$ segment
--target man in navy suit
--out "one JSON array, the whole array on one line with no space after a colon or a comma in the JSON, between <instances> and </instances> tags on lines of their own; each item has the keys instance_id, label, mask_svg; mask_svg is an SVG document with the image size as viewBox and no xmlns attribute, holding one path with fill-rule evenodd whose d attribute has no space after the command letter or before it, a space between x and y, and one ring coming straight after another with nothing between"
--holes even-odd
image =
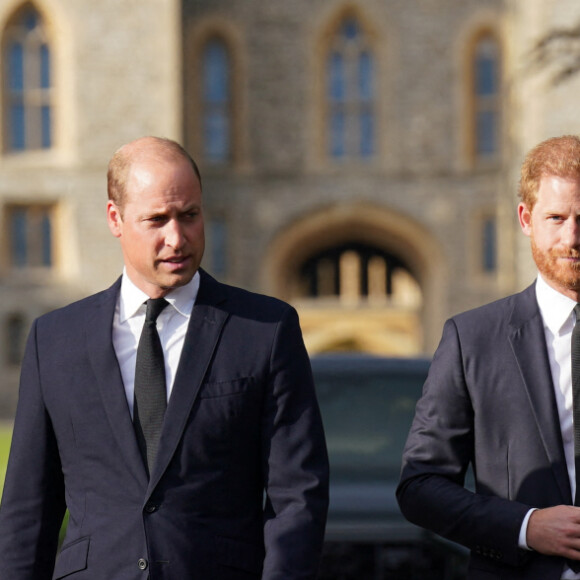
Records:
<instances>
[{"instance_id":1,"label":"man in navy suit","mask_svg":"<svg viewBox=\"0 0 580 580\"><path fill-rule=\"evenodd\" d=\"M471 549L468 579L525 579L554 580L580 578L580 529L580 507L573 507L578 482L575 471L571 354L571 335L577 320L574 309L580 298L580 138L565 135L542 142L528 154L522 166L518 212L522 232L530 237L533 257L540 275L525 291L447 320L424 388L404 452L401 480L397 493L401 510L409 520ZM471 463L475 478L475 491L464 489L464 477Z\"/></svg>"},{"instance_id":2,"label":"man in navy suit","mask_svg":"<svg viewBox=\"0 0 580 580\"><path fill-rule=\"evenodd\" d=\"M5 580L188 580L315 579L323 538L328 500L328 465L323 431L308 359L295 310L283 302L220 284L199 267L205 249L201 181L196 164L176 142L148 136L123 146L109 164L107 217L109 229L120 240L125 266L122 277L107 290L35 320L23 360L20 394L0 515L0 579ZM145 320L146 300L164 298L167 303L153 324L162 347L164 386L160 433L154 435L155 455L149 455L150 438L145 437L145 452L138 434L145 406L137 393L137 347ZM70 517L62 549L57 555L58 532L67 507Z\"/></svg>"}]
</instances>

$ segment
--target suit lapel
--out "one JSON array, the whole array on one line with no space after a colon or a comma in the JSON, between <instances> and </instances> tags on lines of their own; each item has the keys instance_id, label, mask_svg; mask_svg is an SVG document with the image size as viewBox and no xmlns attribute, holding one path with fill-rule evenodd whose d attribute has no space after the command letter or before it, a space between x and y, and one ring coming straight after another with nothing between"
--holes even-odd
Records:
<instances>
[{"instance_id":1,"label":"suit lapel","mask_svg":"<svg viewBox=\"0 0 580 580\"><path fill-rule=\"evenodd\" d=\"M112 287L99 295L99 301L96 305L87 315L87 330L86 335L88 355L91 363L93 372L97 379L101 396L111 429L128 466L141 487L147 487L147 475L137 443L128 407L120 369L115 353L112 341L112 327L115 308L120 286L120 278Z\"/></svg>"},{"instance_id":2,"label":"suit lapel","mask_svg":"<svg viewBox=\"0 0 580 580\"><path fill-rule=\"evenodd\" d=\"M150 480L149 493L153 490L166 468L177 447L182 436L188 419L225 323L229 315L227 312L216 307L225 297L221 284L200 269L201 278L199 293L191 315L171 395L165 417L159 447L157 461Z\"/></svg>"},{"instance_id":3,"label":"suit lapel","mask_svg":"<svg viewBox=\"0 0 580 580\"><path fill-rule=\"evenodd\" d=\"M535 293L535 285L532 285L517 297L510 322L510 341L522 376L541 437L565 503L572 504L570 484L563 448L558 411L554 393L554 389L545 341L545 337L542 318L538 308Z\"/></svg>"}]
</instances>

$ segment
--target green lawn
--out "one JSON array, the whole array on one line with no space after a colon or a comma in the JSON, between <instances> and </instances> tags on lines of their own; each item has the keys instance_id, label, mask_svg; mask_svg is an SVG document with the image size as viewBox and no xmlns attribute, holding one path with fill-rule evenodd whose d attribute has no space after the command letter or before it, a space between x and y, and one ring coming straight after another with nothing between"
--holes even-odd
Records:
<instances>
[{"instance_id":1,"label":"green lawn","mask_svg":"<svg viewBox=\"0 0 580 580\"><path fill-rule=\"evenodd\" d=\"M12 428L12 425L8 423L0 423L0 497L3 487L6 469L8 459Z\"/></svg>"}]
</instances>

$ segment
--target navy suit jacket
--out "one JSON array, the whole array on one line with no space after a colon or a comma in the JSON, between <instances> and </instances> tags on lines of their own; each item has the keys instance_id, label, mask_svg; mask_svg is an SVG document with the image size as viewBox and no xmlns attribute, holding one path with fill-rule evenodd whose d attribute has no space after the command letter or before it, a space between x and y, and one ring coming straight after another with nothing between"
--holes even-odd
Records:
<instances>
[{"instance_id":1,"label":"navy suit jacket","mask_svg":"<svg viewBox=\"0 0 580 580\"><path fill-rule=\"evenodd\" d=\"M542 321L533 285L521 293L457 316L446 322L441 342L434 357L404 452L401 480L397 493L401 509L408 519L470 549L469 580L521 579L560 580L564 559L545 556L518 548L518 537L525 514L532 507L541 508L562 504L573 505ZM475 493L463 488L465 474L471 462L475 477Z\"/></svg>"},{"instance_id":2,"label":"navy suit jacket","mask_svg":"<svg viewBox=\"0 0 580 580\"><path fill-rule=\"evenodd\" d=\"M158 457L149 480L139 451L112 342L112 322L120 281L105 291L39 318L33 325L22 366L21 385L9 464L0 512L0 579L5 580L146 580L189 580L310 579L315 577L327 513L328 469L325 442L308 359L295 310L285 303L218 283L202 271L200 289L193 309L160 440ZM55 563L57 534L66 507L70 515L66 538Z\"/></svg>"}]
</instances>

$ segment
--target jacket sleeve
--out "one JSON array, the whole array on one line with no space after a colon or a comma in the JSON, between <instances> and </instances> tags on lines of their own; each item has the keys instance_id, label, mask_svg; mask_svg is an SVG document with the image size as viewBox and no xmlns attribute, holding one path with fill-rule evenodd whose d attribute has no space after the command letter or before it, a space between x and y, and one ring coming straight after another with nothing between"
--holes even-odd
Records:
<instances>
[{"instance_id":1,"label":"jacket sleeve","mask_svg":"<svg viewBox=\"0 0 580 580\"><path fill-rule=\"evenodd\" d=\"M266 552L262 580L315 579L323 542L328 504L328 461L322 423L315 393L309 359L304 346L296 312L289 307L278 325L271 354L269 380L263 416L263 465L266 493L264 535Z\"/></svg>"},{"instance_id":2,"label":"jacket sleeve","mask_svg":"<svg viewBox=\"0 0 580 580\"><path fill-rule=\"evenodd\" d=\"M35 322L30 333L22 365L19 398L6 477L0 509L0 578L14 580L50 580L53 572L59 533L65 510L63 478L57 446L48 415L43 402L41 378L39 374L38 351Z\"/></svg>"},{"instance_id":3,"label":"jacket sleeve","mask_svg":"<svg viewBox=\"0 0 580 580\"><path fill-rule=\"evenodd\" d=\"M465 546L477 553L511 565L519 565L525 560L526 552L518 547L518 538L522 522L530 506L491 494L473 492L464 487L466 473L470 464L474 462L474 411L465 375L460 341L455 323L451 320L446 323L441 342L434 357L414 419L403 455L401 479L397 491L397 498L402 512L407 519L418 525Z\"/></svg>"}]
</instances>

